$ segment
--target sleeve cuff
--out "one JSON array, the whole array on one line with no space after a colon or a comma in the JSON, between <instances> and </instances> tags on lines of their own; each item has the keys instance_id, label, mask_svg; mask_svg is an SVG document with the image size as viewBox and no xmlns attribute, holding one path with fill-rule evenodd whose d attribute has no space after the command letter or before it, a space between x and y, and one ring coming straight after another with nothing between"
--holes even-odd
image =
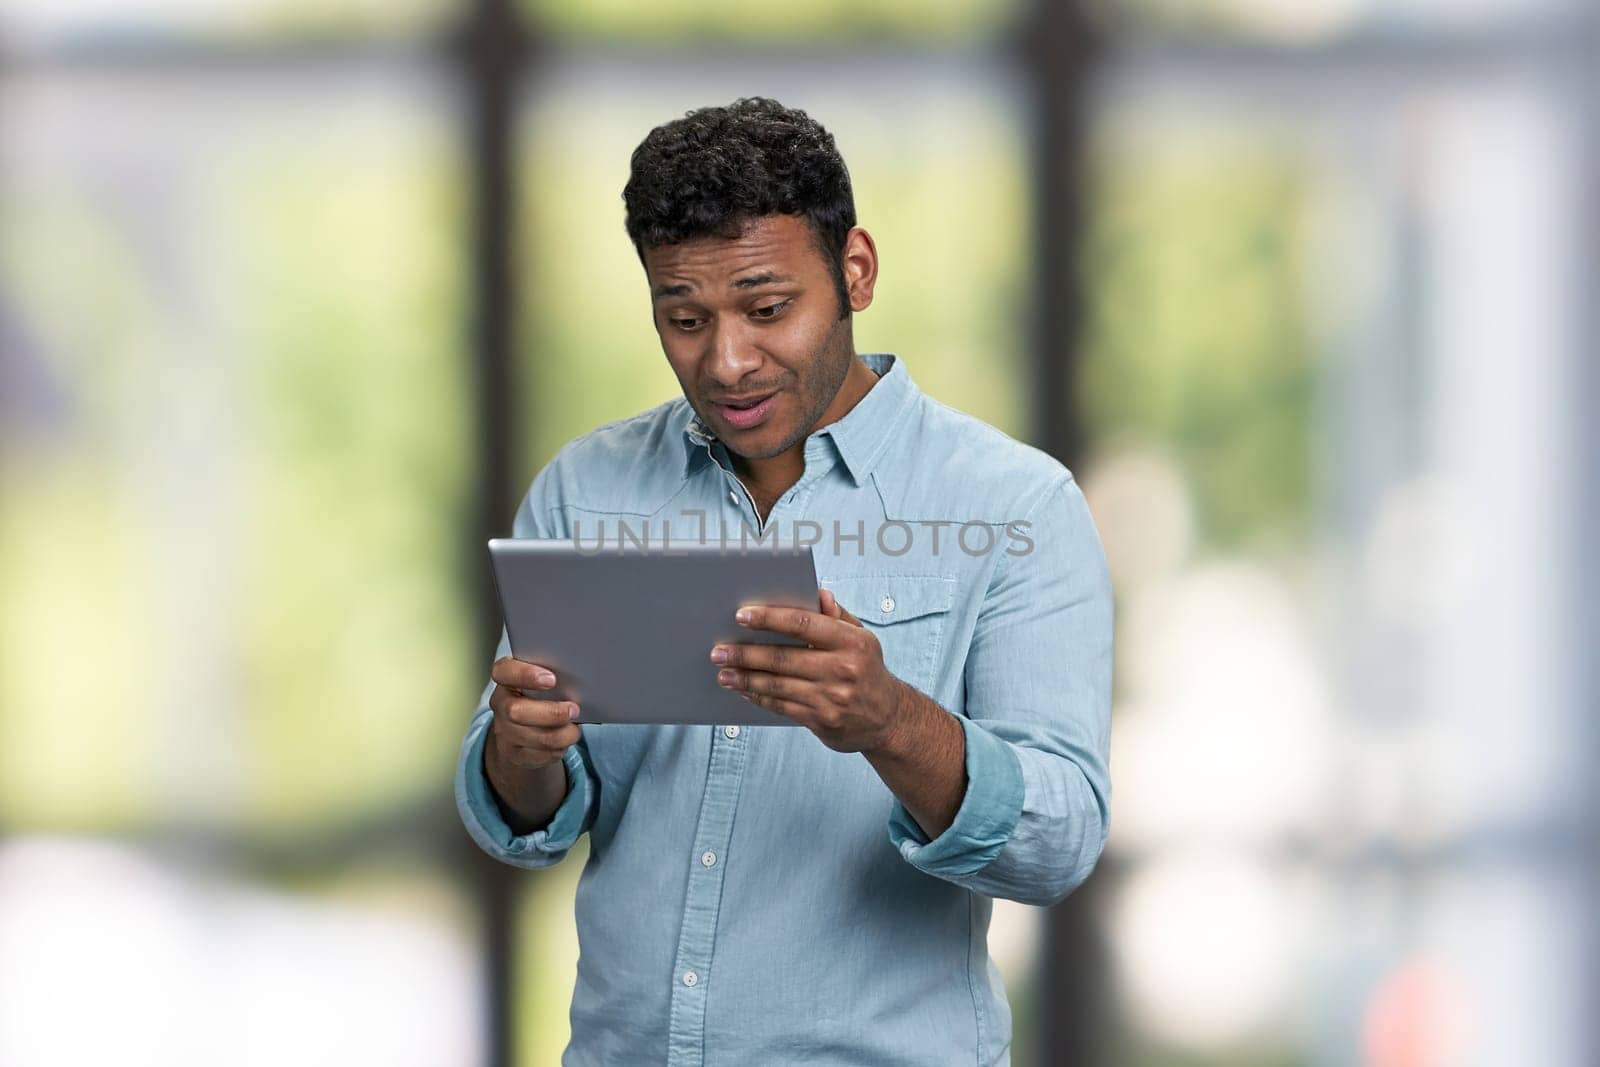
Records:
<instances>
[{"instance_id":1,"label":"sleeve cuff","mask_svg":"<svg viewBox=\"0 0 1600 1067\"><path fill-rule=\"evenodd\" d=\"M975 874L994 860L1008 842L1019 819L1025 794L1020 762L1010 745L965 716L957 716L965 734L966 792L952 824L931 842L898 798L894 803L889 823L889 838L905 860L927 873L942 877L957 877Z\"/></svg>"},{"instance_id":2,"label":"sleeve cuff","mask_svg":"<svg viewBox=\"0 0 1600 1067\"><path fill-rule=\"evenodd\" d=\"M567 780L567 795L553 815L547 828L517 836L505 821L491 792L484 766L484 752L490 716L486 715L468 732L457 769L455 792L458 810L470 835L479 846L494 857L519 866L546 866L559 861L581 836L589 798L589 778L581 745L569 746L563 757Z\"/></svg>"}]
</instances>

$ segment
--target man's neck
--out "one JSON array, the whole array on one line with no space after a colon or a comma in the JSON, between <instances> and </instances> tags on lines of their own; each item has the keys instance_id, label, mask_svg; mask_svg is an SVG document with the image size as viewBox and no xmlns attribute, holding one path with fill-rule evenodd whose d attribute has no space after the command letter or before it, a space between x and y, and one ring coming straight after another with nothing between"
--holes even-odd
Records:
<instances>
[{"instance_id":1,"label":"man's neck","mask_svg":"<svg viewBox=\"0 0 1600 1067\"><path fill-rule=\"evenodd\" d=\"M753 460L734 454L730 455L735 470L754 498L759 516L764 521L774 502L798 481L804 471L805 437L784 452L768 458ZM807 431L806 437L820 429L843 418L867 395L881 376L858 357L853 357L845 379L824 416Z\"/></svg>"}]
</instances>

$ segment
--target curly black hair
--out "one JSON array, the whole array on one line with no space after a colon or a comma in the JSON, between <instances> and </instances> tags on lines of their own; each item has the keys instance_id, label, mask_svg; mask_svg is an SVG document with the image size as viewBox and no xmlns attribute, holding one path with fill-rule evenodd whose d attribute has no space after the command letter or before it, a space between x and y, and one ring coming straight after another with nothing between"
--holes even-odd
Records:
<instances>
[{"instance_id":1,"label":"curly black hair","mask_svg":"<svg viewBox=\"0 0 1600 1067\"><path fill-rule=\"evenodd\" d=\"M843 319L851 313L843 273L843 248L856 217L850 178L830 132L804 112L763 97L745 97L728 106L702 107L651 130L632 153L629 179L623 192L628 234L642 260L644 249L707 236L737 238L748 221L774 213L806 218L834 278Z\"/></svg>"}]
</instances>

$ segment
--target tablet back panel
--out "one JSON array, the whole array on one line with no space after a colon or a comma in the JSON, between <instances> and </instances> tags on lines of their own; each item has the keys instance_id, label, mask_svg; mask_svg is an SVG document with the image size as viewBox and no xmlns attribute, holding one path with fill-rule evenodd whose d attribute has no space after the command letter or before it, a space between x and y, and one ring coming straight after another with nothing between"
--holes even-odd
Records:
<instances>
[{"instance_id":1,"label":"tablet back panel","mask_svg":"<svg viewBox=\"0 0 1600 1067\"><path fill-rule=\"evenodd\" d=\"M557 688L528 694L539 698L576 700L583 722L700 724L795 725L790 719L750 703L718 685L709 649L718 641L799 645L795 638L741 627L732 616L741 604L773 604L818 610L818 589L811 549L675 545L581 547L572 540L494 539L488 544L513 656L551 668L558 678Z\"/></svg>"}]
</instances>

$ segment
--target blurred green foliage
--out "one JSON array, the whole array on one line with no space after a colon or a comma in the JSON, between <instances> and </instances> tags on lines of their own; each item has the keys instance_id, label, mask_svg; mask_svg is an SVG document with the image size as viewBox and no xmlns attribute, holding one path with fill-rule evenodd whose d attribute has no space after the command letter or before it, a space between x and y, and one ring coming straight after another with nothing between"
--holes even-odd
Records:
<instances>
[{"instance_id":1,"label":"blurred green foliage","mask_svg":"<svg viewBox=\"0 0 1600 1067\"><path fill-rule=\"evenodd\" d=\"M0 827L121 829L142 825L158 803L148 768L157 765L162 669L151 648L155 636L141 621L161 593L143 565L158 550L159 531L109 459L124 449L137 429L125 405L141 377L140 354L157 343L158 310L128 243L60 185L16 173L8 182L0 245L0 284L33 345L12 357L36 360L43 374L64 388L69 403L58 421L0 451L0 707Z\"/></svg>"},{"instance_id":2,"label":"blurred green foliage","mask_svg":"<svg viewBox=\"0 0 1600 1067\"><path fill-rule=\"evenodd\" d=\"M1309 243L1303 224L1313 197L1312 174L1295 143L1215 120L1173 123L1112 112L1103 123L1091 148L1090 226L1082 263L1088 318L1079 390L1094 452L1153 451L1178 468L1195 511L1195 537L1198 550L1258 561L1303 546L1311 523L1316 357L1306 292ZM1264 1030L1210 1049L1185 1049L1165 1043L1129 1013L1115 1016L1106 1060L1130 1067L1290 1067L1312 1062L1295 1033ZM1126 643L1138 656L1136 636L1118 633L1119 649ZM1106 894L1114 902L1125 887L1116 884Z\"/></svg>"},{"instance_id":3,"label":"blurred green foliage","mask_svg":"<svg viewBox=\"0 0 1600 1067\"><path fill-rule=\"evenodd\" d=\"M580 40L622 40L648 45L724 45L736 43L800 43L813 40L829 42L914 39L924 41L983 38L1007 24L1019 8L1016 0L801 0L780 5L753 5L742 0L587 0L582 4L564 0L522 0L523 10L548 30Z\"/></svg>"},{"instance_id":4,"label":"blurred green foliage","mask_svg":"<svg viewBox=\"0 0 1600 1067\"><path fill-rule=\"evenodd\" d=\"M444 790L452 753L484 670L472 655L462 541L472 477L462 339L461 209L458 186L442 144L307 163L293 148L243 159L224 216L235 221L240 260L236 291L268 295L239 307L251 402L244 428L251 442L244 541L247 561L240 648L251 808L271 821L307 822L391 805L399 794Z\"/></svg>"},{"instance_id":5,"label":"blurred green foliage","mask_svg":"<svg viewBox=\"0 0 1600 1067\"><path fill-rule=\"evenodd\" d=\"M1085 418L1101 449L1132 441L1158 443L1181 465L1191 484L1202 544L1231 548L1264 536L1304 530L1308 505L1314 373L1312 343L1303 294L1305 249L1298 229L1306 197L1303 173L1287 149L1218 134L1208 140L1109 138L1096 155L1090 234L1084 262L1090 320L1081 385Z\"/></svg>"},{"instance_id":6,"label":"blurred green foliage","mask_svg":"<svg viewBox=\"0 0 1600 1067\"><path fill-rule=\"evenodd\" d=\"M259 7L246 6L245 10L233 16L240 32L254 38L278 38L300 42L322 39L375 38L411 36L440 26L456 16L457 0L340 0L337 4L323 0L275 0Z\"/></svg>"},{"instance_id":7,"label":"blurred green foliage","mask_svg":"<svg viewBox=\"0 0 1600 1067\"><path fill-rule=\"evenodd\" d=\"M71 399L71 417L24 450L6 451L0 508L0 819L30 829L117 831L176 824L217 824L271 834L330 827L424 795L446 795L453 754L483 667L472 659L462 536L471 477L461 335L460 184L443 141L415 137L416 126L398 136L319 141L242 138L183 176L186 226L179 239L151 246L123 202L95 197L89 184L16 179L8 189L2 263L6 290Z\"/></svg>"}]
</instances>

